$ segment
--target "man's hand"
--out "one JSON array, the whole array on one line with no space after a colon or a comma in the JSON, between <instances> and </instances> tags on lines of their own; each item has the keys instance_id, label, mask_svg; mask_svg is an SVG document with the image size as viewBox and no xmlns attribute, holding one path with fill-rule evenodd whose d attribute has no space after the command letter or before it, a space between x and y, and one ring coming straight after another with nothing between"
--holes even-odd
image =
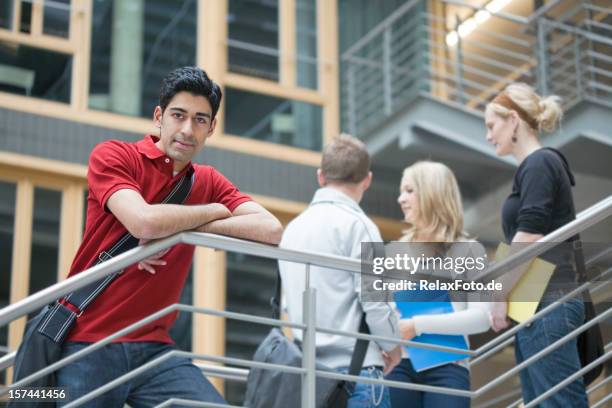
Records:
<instances>
[{"instance_id":1,"label":"man's hand","mask_svg":"<svg viewBox=\"0 0 612 408\"><path fill-rule=\"evenodd\" d=\"M218 234L265 243L269 244L276 245L280 242L282 235L283 229L282 225L275 216L274 216L262 206L253 201L249 201L241 204L234 210L231 217L210 222L197 228L197 231L201 232Z\"/></svg>"},{"instance_id":2,"label":"man's hand","mask_svg":"<svg viewBox=\"0 0 612 408\"><path fill-rule=\"evenodd\" d=\"M226 207L222 204L218 203L211 203L206 205L207 208L211 209L212 213L211 214L211 219L207 222L212 222L218 220L220 220L232 217L232 212Z\"/></svg>"},{"instance_id":3,"label":"man's hand","mask_svg":"<svg viewBox=\"0 0 612 408\"><path fill-rule=\"evenodd\" d=\"M383 371L384 375L389 374L393 369L396 366L401 362L402 356L402 346L399 345L392 350L388 352L382 351L382 355L384 362L384 367Z\"/></svg>"},{"instance_id":4,"label":"man's hand","mask_svg":"<svg viewBox=\"0 0 612 408\"><path fill-rule=\"evenodd\" d=\"M138 263L138 270L145 270L152 274L156 273L154 266L162 266L167 264L166 260L160 259L171 249L169 248L161 251L155 254L150 257L145 259ZM151 240L142 239L139 241L139 245L144 245Z\"/></svg>"},{"instance_id":5,"label":"man's hand","mask_svg":"<svg viewBox=\"0 0 612 408\"><path fill-rule=\"evenodd\" d=\"M508 327L509 325L509 321L507 317L507 302L503 301L494 302L490 313L492 326L493 331L498 332Z\"/></svg>"},{"instance_id":6,"label":"man's hand","mask_svg":"<svg viewBox=\"0 0 612 408\"><path fill-rule=\"evenodd\" d=\"M410 340L415 337L416 337L416 333L415 324L413 319L403 319L399 321L399 323L400 335L403 340Z\"/></svg>"}]
</instances>

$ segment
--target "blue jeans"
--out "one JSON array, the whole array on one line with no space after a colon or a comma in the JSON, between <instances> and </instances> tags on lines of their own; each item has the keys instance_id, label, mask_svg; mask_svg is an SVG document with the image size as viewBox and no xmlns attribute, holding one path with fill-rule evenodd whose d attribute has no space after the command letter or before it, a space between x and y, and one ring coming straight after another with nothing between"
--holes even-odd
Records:
<instances>
[{"instance_id":1,"label":"blue jeans","mask_svg":"<svg viewBox=\"0 0 612 408\"><path fill-rule=\"evenodd\" d=\"M423 372L416 372L411 363L410 359L402 359L399 365L395 367L391 373L387 375L386 379L396 381L435 386L445 387L469 391L470 389L470 379L468 369L457 364L448 364L422 371ZM451 396L446 394L411 390L396 388L390 388L391 404L393 408L422 408L437 407L470 408L470 399L466 397Z\"/></svg>"},{"instance_id":2,"label":"blue jeans","mask_svg":"<svg viewBox=\"0 0 612 408\"><path fill-rule=\"evenodd\" d=\"M572 299L516 333L515 352L517 365L575 329L583 323L585 318L584 303L579 299ZM523 398L526 403L534 399L539 395L570 376L581 368L576 339L575 337L544 357L520 371L520 376ZM581 378L573 382L539 404L540 408L565 407L571 407L575 408L588 407L588 401L583 380ZM539 310L551 304L553 300L543 300L538 307Z\"/></svg>"},{"instance_id":3,"label":"blue jeans","mask_svg":"<svg viewBox=\"0 0 612 408\"><path fill-rule=\"evenodd\" d=\"M122 408L126 402L133 408L150 407L157 405L171 398L176 398L221 403L225 401L212 385L189 359L182 357L172 357L142 374L112 389L91 401L87 402L84 406L106 408ZM171 345L152 342L114 343L95 351L59 370L57 375L58 387L65 387L70 400L72 401L146 363L174 349ZM90 345L92 343L69 342L64 344L62 358L75 353Z\"/></svg>"},{"instance_id":4,"label":"blue jeans","mask_svg":"<svg viewBox=\"0 0 612 408\"><path fill-rule=\"evenodd\" d=\"M347 408L391 408L389 393L389 389L387 387L380 385L375 385L357 382L349 400ZM363 368L360 374L361 377L376 378L382 379L383 375L380 369L373 367ZM348 368L339 368L338 371L345 374L348 373Z\"/></svg>"}]
</instances>

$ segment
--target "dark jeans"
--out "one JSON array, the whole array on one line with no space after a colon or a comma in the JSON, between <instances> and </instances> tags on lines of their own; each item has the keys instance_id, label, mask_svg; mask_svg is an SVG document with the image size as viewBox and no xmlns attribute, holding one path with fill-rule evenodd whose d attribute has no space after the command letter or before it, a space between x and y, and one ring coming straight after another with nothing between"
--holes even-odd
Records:
<instances>
[{"instance_id":1,"label":"dark jeans","mask_svg":"<svg viewBox=\"0 0 612 408\"><path fill-rule=\"evenodd\" d=\"M402 359L401 363L393 369L393 370L385 379L396 381L406 382L410 383L445 387L469 391L470 387L469 371L465 367L455 364L448 364L430 369L420 372L415 371L409 359ZM397 388L390 388L391 404L393 408L428 408L433 407L466 408L470 408L470 399L466 397L451 396L439 393L417 391Z\"/></svg>"},{"instance_id":2,"label":"dark jeans","mask_svg":"<svg viewBox=\"0 0 612 408\"><path fill-rule=\"evenodd\" d=\"M516 333L515 352L517 364L527 359L577 328L584 322L584 303L578 299L572 299ZM519 372L524 402L527 403L576 372L581 368L577 346L576 338L574 338ZM539 404L540 408L565 407L571 407L575 408L588 407L588 401L582 377L576 380ZM539 310L551 304L553 300L544 300L539 304Z\"/></svg>"},{"instance_id":3,"label":"dark jeans","mask_svg":"<svg viewBox=\"0 0 612 408\"><path fill-rule=\"evenodd\" d=\"M87 402L84 406L106 408L122 408L126 402L134 408L155 406L171 398L176 398L221 403L226 403L221 396L195 365L189 359L182 357L172 357L142 374L112 389L91 401ZM58 371L58 387L66 387L70 401L72 401L144 364L174 349L168 344L149 342L137 342L135 343L117 343L108 345L82 358ZM86 347L91 343L69 342L64 345L62 358L74 353Z\"/></svg>"},{"instance_id":4,"label":"dark jeans","mask_svg":"<svg viewBox=\"0 0 612 408\"><path fill-rule=\"evenodd\" d=\"M386 386L368 384L359 382L357 382L353 391L349 399L347 408L391 408L391 405L389 397L389 390ZM361 369L360 376L377 379L383 379L383 372L378 368L374 367L370 367ZM348 372L348 368L339 368L338 371L347 374Z\"/></svg>"}]
</instances>

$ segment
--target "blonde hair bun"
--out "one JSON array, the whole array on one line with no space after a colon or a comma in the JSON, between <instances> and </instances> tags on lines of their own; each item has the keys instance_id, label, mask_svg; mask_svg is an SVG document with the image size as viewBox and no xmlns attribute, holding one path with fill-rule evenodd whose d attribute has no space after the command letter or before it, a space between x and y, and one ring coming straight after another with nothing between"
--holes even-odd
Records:
<instances>
[{"instance_id":1,"label":"blonde hair bun","mask_svg":"<svg viewBox=\"0 0 612 408\"><path fill-rule=\"evenodd\" d=\"M531 86L525 83L518 82L508 85L503 91L511 100L516 105L523 111L523 114L528 116L534 123L529 125L535 128L537 123L537 131L554 132L561 120L563 115L563 111L561 105L561 97L553 95L546 97L540 97ZM512 108L499 103L494 100L485 108L505 118L509 115Z\"/></svg>"},{"instance_id":2,"label":"blonde hair bun","mask_svg":"<svg viewBox=\"0 0 612 408\"><path fill-rule=\"evenodd\" d=\"M540 131L551 132L555 131L563 116L563 111L561 105L561 98L553 95L541 99L539 103L539 108L540 112L536 118L538 125Z\"/></svg>"}]
</instances>

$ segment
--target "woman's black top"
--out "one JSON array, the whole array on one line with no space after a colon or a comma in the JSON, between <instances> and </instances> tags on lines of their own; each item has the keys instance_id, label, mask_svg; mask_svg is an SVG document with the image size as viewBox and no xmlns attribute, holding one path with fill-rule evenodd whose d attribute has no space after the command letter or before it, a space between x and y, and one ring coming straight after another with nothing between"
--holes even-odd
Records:
<instances>
[{"instance_id":1,"label":"woman's black top","mask_svg":"<svg viewBox=\"0 0 612 408\"><path fill-rule=\"evenodd\" d=\"M546 235L573 220L572 207L572 195L571 188L576 182L566 159L561 152L551 148L541 148L526 157L519 167L514 176L512 192L506 200L502 208L502 221L505 238L510 243L518 231ZM573 261L573 254L571 250L571 244L566 244L543 255L543 258L554 262L558 266L551 281L568 283L574 280Z\"/></svg>"}]
</instances>

